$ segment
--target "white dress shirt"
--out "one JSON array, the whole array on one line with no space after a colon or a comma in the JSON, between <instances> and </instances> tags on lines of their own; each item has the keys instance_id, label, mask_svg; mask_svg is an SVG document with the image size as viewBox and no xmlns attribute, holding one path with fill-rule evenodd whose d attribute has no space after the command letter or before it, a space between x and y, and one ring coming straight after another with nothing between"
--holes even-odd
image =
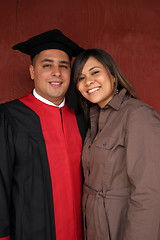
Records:
<instances>
[{"instance_id":1,"label":"white dress shirt","mask_svg":"<svg viewBox=\"0 0 160 240\"><path fill-rule=\"evenodd\" d=\"M63 101L60 105L56 105L50 101L44 98L37 93L35 89L33 90L33 94L36 98L44 103L45 103L52 106L61 108L62 107L65 105L65 97Z\"/></svg>"}]
</instances>

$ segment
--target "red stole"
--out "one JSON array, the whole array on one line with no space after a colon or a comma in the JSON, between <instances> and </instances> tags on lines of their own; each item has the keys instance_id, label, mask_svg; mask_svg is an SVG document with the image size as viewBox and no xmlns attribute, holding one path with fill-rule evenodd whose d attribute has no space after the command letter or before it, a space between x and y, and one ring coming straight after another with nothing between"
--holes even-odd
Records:
<instances>
[{"instance_id":1,"label":"red stole","mask_svg":"<svg viewBox=\"0 0 160 240\"><path fill-rule=\"evenodd\" d=\"M50 170L52 185L53 198L54 206L54 212L56 231L56 239L59 240L69 239L70 240L82 240L82 226L81 203L82 182L81 171L81 156L82 144L81 137L79 132L75 115L74 110L70 110L67 105L61 108L62 118L58 107L51 106L44 103L35 98L32 94L26 96L19 99L21 101L35 112L39 116L42 130L46 146Z\"/></svg>"}]
</instances>

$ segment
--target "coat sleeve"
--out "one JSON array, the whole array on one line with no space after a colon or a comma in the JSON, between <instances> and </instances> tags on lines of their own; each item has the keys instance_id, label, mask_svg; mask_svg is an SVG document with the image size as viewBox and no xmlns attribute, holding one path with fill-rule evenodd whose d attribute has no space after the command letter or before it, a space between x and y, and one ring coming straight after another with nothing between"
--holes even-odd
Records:
<instances>
[{"instance_id":1,"label":"coat sleeve","mask_svg":"<svg viewBox=\"0 0 160 240\"><path fill-rule=\"evenodd\" d=\"M127 172L131 186L131 194L128 203L128 207L127 218L125 227L125 231L123 240L156 240L160 239L159 231L160 217L160 117L158 113L151 108L146 106L143 106L138 109L134 109L130 114L128 119L128 123L126 127L126 160Z\"/></svg>"},{"instance_id":2,"label":"coat sleeve","mask_svg":"<svg viewBox=\"0 0 160 240\"><path fill-rule=\"evenodd\" d=\"M4 112L2 112L0 107L0 239L7 240L9 240L10 230L10 216L11 208L10 210L11 200L11 187L12 181L13 161L14 157L13 138L13 134L11 126L5 116Z\"/></svg>"}]
</instances>

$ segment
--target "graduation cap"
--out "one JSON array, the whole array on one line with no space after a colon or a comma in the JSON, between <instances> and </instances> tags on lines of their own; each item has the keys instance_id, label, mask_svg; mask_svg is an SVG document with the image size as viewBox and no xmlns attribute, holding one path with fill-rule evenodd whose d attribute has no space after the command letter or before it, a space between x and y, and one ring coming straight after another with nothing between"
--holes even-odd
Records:
<instances>
[{"instance_id":1,"label":"graduation cap","mask_svg":"<svg viewBox=\"0 0 160 240\"><path fill-rule=\"evenodd\" d=\"M84 49L79 46L74 42L63 34L60 30L56 29L53 29L53 30L42 33L31 38L26 41L22 42L17 44L12 47L14 50L18 50L22 52L23 53L30 55L31 59L33 59L35 55L36 55L42 51L44 50L51 49L58 49L64 51L68 55L70 59L79 55Z\"/></svg>"}]
</instances>

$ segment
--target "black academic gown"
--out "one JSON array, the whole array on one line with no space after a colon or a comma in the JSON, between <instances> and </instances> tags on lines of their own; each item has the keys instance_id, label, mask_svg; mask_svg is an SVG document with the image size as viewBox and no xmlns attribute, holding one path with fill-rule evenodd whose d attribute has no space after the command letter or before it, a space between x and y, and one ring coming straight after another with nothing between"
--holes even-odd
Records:
<instances>
[{"instance_id":1,"label":"black academic gown","mask_svg":"<svg viewBox=\"0 0 160 240\"><path fill-rule=\"evenodd\" d=\"M0 105L0 184L0 239L9 235L11 239L22 240L52 240L56 239L55 232L54 212L51 179L47 155L45 144L41 127L40 120L36 113L29 108L20 101L18 99L13 101ZM80 113L76 116L82 139L84 140L86 129L82 114ZM33 177L31 177L31 171L34 171ZM34 157L34 164L32 160Z\"/></svg>"}]
</instances>

